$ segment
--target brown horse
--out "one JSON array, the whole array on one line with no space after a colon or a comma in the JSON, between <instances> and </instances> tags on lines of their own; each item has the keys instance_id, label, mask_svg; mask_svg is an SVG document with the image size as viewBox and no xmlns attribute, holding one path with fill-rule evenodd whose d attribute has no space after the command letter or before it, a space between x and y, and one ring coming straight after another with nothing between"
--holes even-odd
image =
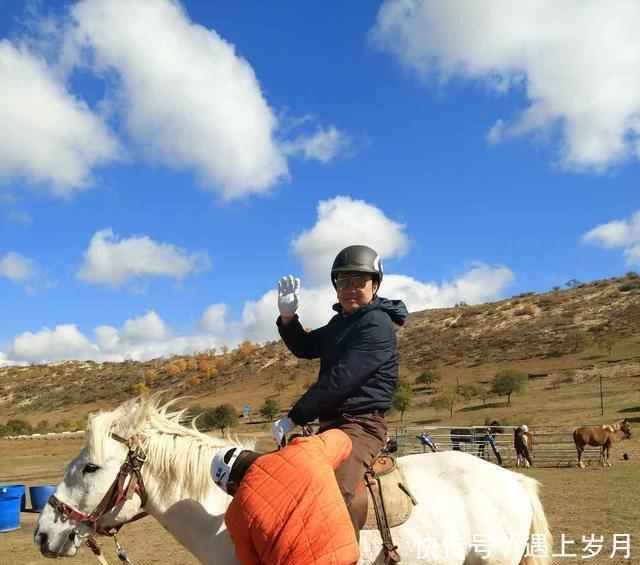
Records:
<instances>
[{"instance_id":1,"label":"brown horse","mask_svg":"<svg viewBox=\"0 0 640 565\"><path fill-rule=\"evenodd\" d=\"M524 468L533 465L532 456L533 439L531 433L522 429L519 427L514 430L514 446L516 453L517 460L516 461L516 467L520 467L521 463Z\"/></svg>"},{"instance_id":2,"label":"brown horse","mask_svg":"<svg viewBox=\"0 0 640 565\"><path fill-rule=\"evenodd\" d=\"M578 454L578 463L581 468L586 467L582 460L582 456L586 445L597 447L601 446L600 461L601 466L611 466L609 459L610 451L612 446L616 440L616 435L618 431L622 431L626 438L631 437L631 432L628 420L618 420L611 424L605 424L601 426L587 426L576 429L573 433L573 438Z\"/></svg>"}]
</instances>

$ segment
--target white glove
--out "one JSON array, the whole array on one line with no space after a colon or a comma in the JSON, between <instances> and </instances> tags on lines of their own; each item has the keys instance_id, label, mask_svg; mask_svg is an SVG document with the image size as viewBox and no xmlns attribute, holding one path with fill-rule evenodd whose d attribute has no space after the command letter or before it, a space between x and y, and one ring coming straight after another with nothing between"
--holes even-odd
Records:
<instances>
[{"instance_id":1,"label":"white glove","mask_svg":"<svg viewBox=\"0 0 640 565\"><path fill-rule=\"evenodd\" d=\"M293 317L298 307L299 299L300 279L291 275L287 276L283 276L278 283L278 307L281 316L288 317Z\"/></svg>"},{"instance_id":2,"label":"white glove","mask_svg":"<svg viewBox=\"0 0 640 565\"><path fill-rule=\"evenodd\" d=\"M284 446L286 436L295 426L294 422L288 417L283 418L279 419L272 423L270 433L271 437L277 442L279 446Z\"/></svg>"}]
</instances>

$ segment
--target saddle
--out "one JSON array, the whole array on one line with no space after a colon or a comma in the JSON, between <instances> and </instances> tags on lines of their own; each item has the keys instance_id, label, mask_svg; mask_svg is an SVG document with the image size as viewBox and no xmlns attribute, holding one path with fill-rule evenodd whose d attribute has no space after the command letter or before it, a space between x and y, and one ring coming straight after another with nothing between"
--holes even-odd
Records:
<instances>
[{"instance_id":1,"label":"saddle","mask_svg":"<svg viewBox=\"0 0 640 565\"><path fill-rule=\"evenodd\" d=\"M367 496L367 504L356 504L354 509L358 514L357 518L362 530L369 530L378 529L381 535L386 565L402 561L391 536L390 528L398 526L407 521L411 514L412 508L417 502L406 485L404 474L392 455L384 455L376 458L369 469L365 473L362 485L363 495L358 496L362 500L366 488Z\"/></svg>"}]
</instances>

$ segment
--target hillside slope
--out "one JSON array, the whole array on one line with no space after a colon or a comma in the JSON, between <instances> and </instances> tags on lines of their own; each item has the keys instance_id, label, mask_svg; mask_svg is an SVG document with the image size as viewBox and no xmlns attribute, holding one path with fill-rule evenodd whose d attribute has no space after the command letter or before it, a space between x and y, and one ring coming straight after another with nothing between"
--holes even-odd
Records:
<instances>
[{"instance_id":1,"label":"hillside slope","mask_svg":"<svg viewBox=\"0 0 640 565\"><path fill-rule=\"evenodd\" d=\"M489 304L427 310L413 313L398 334L401 357L401 377L413 383L415 377L427 369L437 371L441 378L439 387L463 383L487 382L498 368L518 367L529 374L530 388L551 387L568 370L572 371L571 383L587 382L599 373L628 379L640 374L640 278L624 277L584 284L577 288L538 294L528 293ZM247 402L255 411L267 397L279 396L283 405L289 404L316 378L318 362L295 359L279 341L260 346L245 344L232 352L140 362L130 361L119 363L68 362L45 365L0 368L0 422L17 416L34 423L43 418L78 420L95 408L114 405L144 389L168 391L169 396L188 396L203 407L231 401L239 410ZM421 406L421 398L431 392L416 388L415 405Z\"/></svg>"}]
</instances>

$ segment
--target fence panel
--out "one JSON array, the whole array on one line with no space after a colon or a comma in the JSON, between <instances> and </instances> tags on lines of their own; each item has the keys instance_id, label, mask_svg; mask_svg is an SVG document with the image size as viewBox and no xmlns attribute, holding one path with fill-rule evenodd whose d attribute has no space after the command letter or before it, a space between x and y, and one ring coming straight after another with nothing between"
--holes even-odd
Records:
<instances>
[{"instance_id":1,"label":"fence panel","mask_svg":"<svg viewBox=\"0 0 640 565\"><path fill-rule=\"evenodd\" d=\"M495 463L496 458L484 435L485 426L398 426L390 429L390 437L394 437L398 443L398 455L429 452L430 448L421 444L419 437L424 431L437 445L439 451L453 450L454 444L459 445L461 451L466 451ZM577 454L572 435L574 430L583 425L597 425L593 424L557 425L548 424L528 427L533 439L532 458L535 466L544 467L554 467L577 466ZM515 426L502 426L503 432L494 434L494 438L505 467L516 467L516 455L514 445L514 434ZM632 457L640 457L640 450L627 448L620 433L617 442L612 449L611 461L619 460L625 451ZM587 466L599 464L600 448L587 446L582 459ZM462 434L453 431L460 430Z\"/></svg>"}]
</instances>

